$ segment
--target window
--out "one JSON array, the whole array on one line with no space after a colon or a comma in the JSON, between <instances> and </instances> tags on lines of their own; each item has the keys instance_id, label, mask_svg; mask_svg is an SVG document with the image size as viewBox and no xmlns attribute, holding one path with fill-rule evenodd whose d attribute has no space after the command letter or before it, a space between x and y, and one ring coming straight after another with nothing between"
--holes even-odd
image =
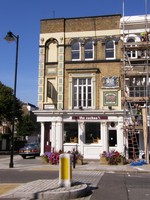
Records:
<instances>
[{"instance_id":1,"label":"window","mask_svg":"<svg viewBox=\"0 0 150 200\"><path fill-rule=\"evenodd\" d=\"M74 60L80 60L81 59L80 56L81 58L80 54L81 50L80 43L78 42L76 42L72 44L71 49L71 59Z\"/></svg>"},{"instance_id":2,"label":"window","mask_svg":"<svg viewBox=\"0 0 150 200\"><path fill-rule=\"evenodd\" d=\"M72 122L74 123L70 122L71 123L66 122L64 124L64 143L78 143L78 123L77 123Z\"/></svg>"},{"instance_id":3,"label":"window","mask_svg":"<svg viewBox=\"0 0 150 200\"><path fill-rule=\"evenodd\" d=\"M92 105L92 87L91 78L74 78L73 81L73 102L74 108L79 108L81 107L86 108L90 108Z\"/></svg>"},{"instance_id":4,"label":"window","mask_svg":"<svg viewBox=\"0 0 150 200\"><path fill-rule=\"evenodd\" d=\"M94 46L92 41L89 41L85 44L84 49L84 56L85 60L93 60L94 58L94 52L93 54L94 50Z\"/></svg>"},{"instance_id":5,"label":"window","mask_svg":"<svg viewBox=\"0 0 150 200\"><path fill-rule=\"evenodd\" d=\"M137 51L128 51L127 53L130 58L136 58L137 56ZM136 41L132 38L129 38L127 41L127 43L132 43ZM134 47L136 45L129 45L130 47Z\"/></svg>"},{"instance_id":6,"label":"window","mask_svg":"<svg viewBox=\"0 0 150 200\"><path fill-rule=\"evenodd\" d=\"M129 86L128 85L129 91L129 96L132 97L145 97L146 95L146 77L130 77Z\"/></svg>"},{"instance_id":7,"label":"window","mask_svg":"<svg viewBox=\"0 0 150 200\"><path fill-rule=\"evenodd\" d=\"M94 122L93 123L89 122L90 123L86 123L85 126L85 143L98 143L98 139L99 141L101 137L100 125L102 124Z\"/></svg>"},{"instance_id":8,"label":"window","mask_svg":"<svg viewBox=\"0 0 150 200\"><path fill-rule=\"evenodd\" d=\"M105 53L106 59L114 59L115 57L115 42L112 40L108 40L105 44Z\"/></svg>"}]
</instances>

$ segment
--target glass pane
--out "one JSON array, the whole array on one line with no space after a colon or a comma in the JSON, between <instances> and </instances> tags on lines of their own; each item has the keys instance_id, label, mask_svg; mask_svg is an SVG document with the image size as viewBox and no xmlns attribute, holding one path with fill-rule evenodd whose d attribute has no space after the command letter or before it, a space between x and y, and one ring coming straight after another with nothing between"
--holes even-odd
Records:
<instances>
[{"instance_id":1,"label":"glass pane","mask_svg":"<svg viewBox=\"0 0 150 200\"><path fill-rule=\"evenodd\" d=\"M136 41L132 38L128 39L127 42L131 43L129 42L134 42Z\"/></svg>"},{"instance_id":2,"label":"glass pane","mask_svg":"<svg viewBox=\"0 0 150 200\"><path fill-rule=\"evenodd\" d=\"M92 84L91 83L91 79L88 79L88 85Z\"/></svg>"},{"instance_id":3,"label":"glass pane","mask_svg":"<svg viewBox=\"0 0 150 200\"><path fill-rule=\"evenodd\" d=\"M86 51L85 54L85 59L92 58L93 58L93 52L91 51Z\"/></svg>"},{"instance_id":4,"label":"glass pane","mask_svg":"<svg viewBox=\"0 0 150 200\"><path fill-rule=\"evenodd\" d=\"M91 104L91 100L88 100L88 105L90 108Z\"/></svg>"},{"instance_id":5,"label":"glass pane","mask_svg":"<svg viewBox=\"0 0 150 200\"><path fill-rule=\"evenodd\" d=\"M79 50L79 42L77 42L72 45L72 50Z\"/></svg>"},{"instance_id":6,"label":"glass pane","mask_svg":"<svg viewBox=\"0 0 150 200\"><path fill-rule=\"evenodd\" d=\"M108 51L110 50L107 51L106 49L106 58L114 58L114 51Z\"/></svg>"},{"instance_id":7,"label":"glass pane","mask_svg":"<svg viewBox=\"0 0 150 200\"><path fill-rule=\"evenodd\" d=\"M74 79L74 85L77 85L77 79Z\"/></svg>"},{"instance_id":8,"label":"glass pane","mask_svg":"<svg viewBox=\"0 0 150 200\"><path fill-rule=\"evenodd\" d=\"M86 79L83 79L83 85L87 84L86 83Z\"/></svg>"},{"instance_id":9,"label":"glass pane","mask_svg":"<svg viewBox=\"0 0 150 200\"><path fill-rule=\"evenodd\" d=\"M87 42L85 45L85 50L90 49L94 48L92 46L92 42Z\"/></svg>"},{"instance_id":10,"label":"glass pane","mask_svg":"<svg viewBox=\"0 0 150 200\"><path fill-rule=\"evenodd\" d=\"M114 46L113 41L108 41L106 44L106 48L114 48Z\"/></svg>"},{"instance_id":11,"label":"glass pane","mask_svg":"<svg viewBox=\"0 0 150 200\"><path fill-rule=\"evenodd\" d=\"M79 52L77 51L73 51L72 54L72 59L79 59Z\"/></svg>"},{"instance_id":12,"label":"glass pane","mask_svg":"<svg viewBox=\"0 0 150 200\"><path fill-rule=\"evenodd\" d=\"M88 87L88 93L91 93L91 87L92 86Z\"/></svg>"}]
</instances>

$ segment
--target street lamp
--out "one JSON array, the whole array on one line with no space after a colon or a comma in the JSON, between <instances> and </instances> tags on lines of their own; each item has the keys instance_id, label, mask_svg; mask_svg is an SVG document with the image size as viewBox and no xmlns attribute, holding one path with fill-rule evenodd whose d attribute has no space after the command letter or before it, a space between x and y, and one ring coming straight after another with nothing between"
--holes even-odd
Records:
<instances>
[{"instance_id":1,"label":"street lamp","mask_svg":"<svg viewBox=\"0 0 150 200\"><path fill-rule=\"evenodd\" d=\"M16 54L15 67L14 82L13 100L13 114L12 125L11 140L11 150L10 159L9 168L13 168L14 166L13 160L14 150L14 131L15 121L16 105L16 92L17 78L17 74L18 58L18 51L19 39L19 35L17 35L17 36L13 34L13 33L9 31L5 37L4 39L9 42L16 41Z\"/></svg>"}]
</instances>

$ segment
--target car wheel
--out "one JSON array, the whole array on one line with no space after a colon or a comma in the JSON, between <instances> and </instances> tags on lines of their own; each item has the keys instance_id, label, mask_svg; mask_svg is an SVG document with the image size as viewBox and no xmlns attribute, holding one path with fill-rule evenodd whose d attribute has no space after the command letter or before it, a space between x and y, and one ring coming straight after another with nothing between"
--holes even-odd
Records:
<instances>
[{"instance_id":1,"label":"car wheel","mask_svg":"<svg viewBox=\"0 0 150 200\"><path fill-rule=\"evenodd\" d=\"M21 158L26 159L26 156L24 155L21 156L23 157Z\"/></svg>"}]
</instances>

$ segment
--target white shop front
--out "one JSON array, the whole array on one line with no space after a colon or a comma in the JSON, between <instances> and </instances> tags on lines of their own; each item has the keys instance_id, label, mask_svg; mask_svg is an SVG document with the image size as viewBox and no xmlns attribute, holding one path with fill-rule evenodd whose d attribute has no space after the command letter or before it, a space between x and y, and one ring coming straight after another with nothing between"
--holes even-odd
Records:
<instances>
[{"instance_id":1,"label":"white shop front","mask_svg":"<svg viewBox=\"0 0 150 200\"><path fill-rule=\"evenodd\" d=\"M99 159L99 155L104 151L110 151L112 148L124 154L124 148L126 140L125 136L123 133L123 115L122 111L108 110L84 111L72 111L64 110L60 111L56 110L57 111L42 110L44 111L34 111L37 116L37 121L41 123L41 135L40 139L41 143L41 155L43 155L46 150L46 145L50 145L52 149L56 151L63 150L64 152L73 151L73 149L78 150L85 158L90 159Z\"/></svg>"}]
</instances>

